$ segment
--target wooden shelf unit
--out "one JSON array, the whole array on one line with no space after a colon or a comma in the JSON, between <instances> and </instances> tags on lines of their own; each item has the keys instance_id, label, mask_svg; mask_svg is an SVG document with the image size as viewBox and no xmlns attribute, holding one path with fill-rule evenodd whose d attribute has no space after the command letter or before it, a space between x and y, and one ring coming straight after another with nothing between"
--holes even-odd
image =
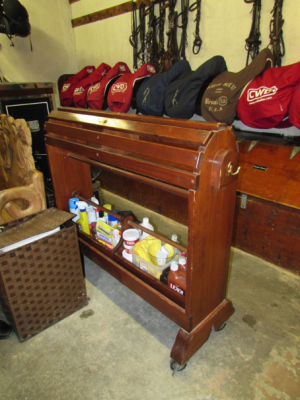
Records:
<instances>
[{"instance_id":1,"label":"wooden shelf unit","mask_svg":"<svg viewBox=\"0 0 300 400\"><path fill-rule=\"evenodd\" d=\"M115 249L110 250L82 232L78 233L81 252L176 323L180 328L171 352L171 357L182 367L208 338L212 329L218 330L234 312L231 301L226 298L227 285L237 182L238 150L234 133L230 127L220 124L90 110L83 110L62 107L51 112L45 126L47 133L45 137L48 157L53 181L57 207L68 211L68 200L77 192L84 199L89 199L93 195L90 166L94 165L119 176L133 180L149 187L156 187L163 193L172 194L175 202L178 197L186 199L188 210L187 285L185 296L179 295L162 282L143 271L122 257L122 241ZM132 220L128 217L123 220L123 230L133 225Z\"/></svg>"}]
</instances>

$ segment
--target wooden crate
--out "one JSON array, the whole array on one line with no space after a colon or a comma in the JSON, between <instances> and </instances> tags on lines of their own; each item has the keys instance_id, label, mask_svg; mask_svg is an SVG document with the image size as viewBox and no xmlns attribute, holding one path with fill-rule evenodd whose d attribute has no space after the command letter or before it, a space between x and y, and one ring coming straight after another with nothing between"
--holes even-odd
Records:
<instances>
[{"instance_id":1,"label":"wooden crate","mask_svg":"<svg viewBox=\"0 0 300 400\"><path fill-rule=\"evenodd\" d=\"M241 170L239 174L233 233L233 246L262 258L279 266L300 274L299 242L300 224L300 147L294 143L285 144L282 138L269 137L258 135L238 133L239 149L239 163Z\"/></svg>"}]
</instances>

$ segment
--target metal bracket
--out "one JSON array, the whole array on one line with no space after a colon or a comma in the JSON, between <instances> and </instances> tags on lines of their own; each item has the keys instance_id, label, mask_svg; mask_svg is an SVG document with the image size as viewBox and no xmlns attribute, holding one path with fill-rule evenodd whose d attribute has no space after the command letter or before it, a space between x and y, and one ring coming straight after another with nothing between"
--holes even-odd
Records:
<instances>
[{"instance_id":1,"label":"metal bracket","mask_svg":"<svg viewBox=\"0 0 300 400\"><path fill-rule=\"evenodd\" d=\"M251 141L250 146L249 144L248 152L250 152L257 144L258 143L261 141Z\"/></svg>"},{"instance_id":2,"label":"metal bracket","mask_svg":"<svg viewBox=\"0 0 300 400\"><path fill-rule=\"evenodd\" d=\"M300 147L293 147L293 149L290 156L290 160L300 151Z\"/></svg>"}]
</instances>

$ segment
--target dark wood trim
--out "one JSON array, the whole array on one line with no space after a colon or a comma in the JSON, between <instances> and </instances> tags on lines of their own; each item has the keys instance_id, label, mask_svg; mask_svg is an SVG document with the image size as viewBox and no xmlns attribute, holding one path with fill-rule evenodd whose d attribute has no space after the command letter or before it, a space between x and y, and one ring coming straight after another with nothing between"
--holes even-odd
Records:
<instances>
[{"instance_id":1,"label":"dark wood trim","mask_svg":"<svg viewBox=\"0 0 300 400\"><path fill-rule=\"evenodd\" d=\"M116 174L122 177L128 178L142 183L147 184L160 189L182 197L188 198L188 191L180 188L157 181L153 181L152 179L142 176L134 174L128 171L122 171L112 166L109 166L99 162L83 157L69 153L67 157L75 159L102 169Z\"/></svg>"},{"instance_id":2,"label":"dark wood trim","mask_svg":"<svg viewBox=\"0 0 300 400\"><path fill-rule=\"evenodd\" d=\"M172 348L170 356L177 361L179 365L184 365L190 358L208 339L213 328L216 332L220 328L234 312L235 310L230 300L225 299L214 311L195 328L191 332L187 332L182 329L180 329L178 333L174 344Z\"/></svg>"},{"instance_id":3,"label":"dark wood trim","mask_svg":"<svg viewBox=\"0 0 300 400\"><path fill-rule=\"evenodd\" d=\"M92 246L85 241L79 238L79 242L81 251L85 255L107 272L150 304L168 317L188 332L190 328L190 318L185 317L185 309L181 307L167 297L160 293L154 288L150 286L143 280L136 276L119 264L108 257L93 246Z\"/></svg>"},{"instance_id":4,"label":"dark wood trim","mask_svg":"<svg viewBox=\"0 0 300 400\"><path fill-rule=\"evenodd\" d=\"M72 139L79 139L84 136L88 142L90 142L99 146L106 146L112 148L116 147L116 139L118 148L126 152L130 152L127 154L136 153L147 157L158 158L158 156L161 160L175 164L181 164L189 167L196 168L197 166L199 151L182 148L178 149L177 147L165 145L162 150L161 143L148 142L141 139L137 141L133 139L118 136L111 134L107 128L106 133L102 133L101 136L97 136L94 131L80 128L64 126L60 124L56 124L52 122L47 122L46 127L47 130L60 135L64 135ZM112 133L115 131L112 128Z\"/></svg>"},{"instance_id":5,"label":"dark wood trim","mask_svg":"<svg viewBox=\"0 0 300 400\"><path fill-rule=\"evenodd\" d=\"M93 129L103 133L103 129L118 131L121 133L129 133L160 142L165 141L180 144L180 147L189 148L193 147L198 150L200 146L205 146L213 134L211 130L207 131L206 125L201 122L191 127L181 124L175 125L171 125L168 118L160 117L155 117L155 125L160 125L160 134L153 133L153 122L146 122L142 119L127 118L119 117L117 113L109 113L108 115L104 112L100 111L96 114L91 114L87 115L76 112L61 112L58 110L54 110L48 115L52 122L58 121L63 122L65 126L67 122L71 126L75 123L80 124L80 128L89 130ZM118 113L123 116L124 114Z\"/></svg>"},{"instance_id":6,"label":"dark wood trim","mask_svg":"<svg viewBox=\"0 0 300 400\"><path fill-rule=\"evenodd\" d=\"M127 1L127 2L92 13L76 18L71 20L73 28L84 25L94 22L102 20L119 15L132 11L132 1ZM138 10L142 1L147 5L145 6L149 6L150 0L138 0L136 2ZM74 2L80 0L68 0ZM155 1L155 5L159 3L158 1Z\"/></svg>"},{"instance_id":7,"label":"dark wood trim","mask_svg":"<svg viewBox=\"0 0 300 400\"><path fill-rule=\"evenodd\" d=\"M134 173L147 175L149 177L187 189L197 190L199 182L199 175L198 175L181 170L158 165L154 163L135 159L131 157L113 153L81 144L70 142L64 139L55 138L48 135L45 135L46 144L52 146L70 151L72 153L101 162L105 164L112 165L126 170L130 170Z\"/></svg>"},{"instance_id":8,"label":"dark wood trim","mask_svg":"<svg viewBox=\"0 0 300 400\"><path fill-rule=\"evenodd\" d=\"M97 110L80 108L60 106L57 110L66 113L82 114L87 115L110 118L116 118L124 120L143 122L148 122L152 124L159 124L175 126L179 127L192 128L196 129L207 137L203 141L203 145L207 144L212 135L212 132L206 132L209 131L218 131L226 129L231 129L231 127L228 127L226 123L201 121L201 129L199 129L199 121L195 120L175 119L177 120L164 117L152 116L139 114L123 113L113 112L109 110ZM50 118L55 119L56 115L52 113Z\"/></svg>"}]
</instances>

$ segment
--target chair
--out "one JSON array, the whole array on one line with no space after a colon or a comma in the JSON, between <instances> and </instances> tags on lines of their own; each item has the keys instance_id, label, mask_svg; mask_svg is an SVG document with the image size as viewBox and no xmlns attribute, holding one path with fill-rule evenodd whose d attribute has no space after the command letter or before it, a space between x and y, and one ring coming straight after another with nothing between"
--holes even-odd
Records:
<instances>
[{"instance_id":1,"label":"chair","mask_svg":"<svg viewBox=\"0 0 300 400\"><path fill-rule=\"evenodd\" d=\"M0 223L3 223L30 215L46 209L46 202L44 180L42 172L36 170L31 147L32 140L31 133L24 119L18 119L14 120L14 118L1 113L0 118Z\"/></svg>"}]
</instances>

